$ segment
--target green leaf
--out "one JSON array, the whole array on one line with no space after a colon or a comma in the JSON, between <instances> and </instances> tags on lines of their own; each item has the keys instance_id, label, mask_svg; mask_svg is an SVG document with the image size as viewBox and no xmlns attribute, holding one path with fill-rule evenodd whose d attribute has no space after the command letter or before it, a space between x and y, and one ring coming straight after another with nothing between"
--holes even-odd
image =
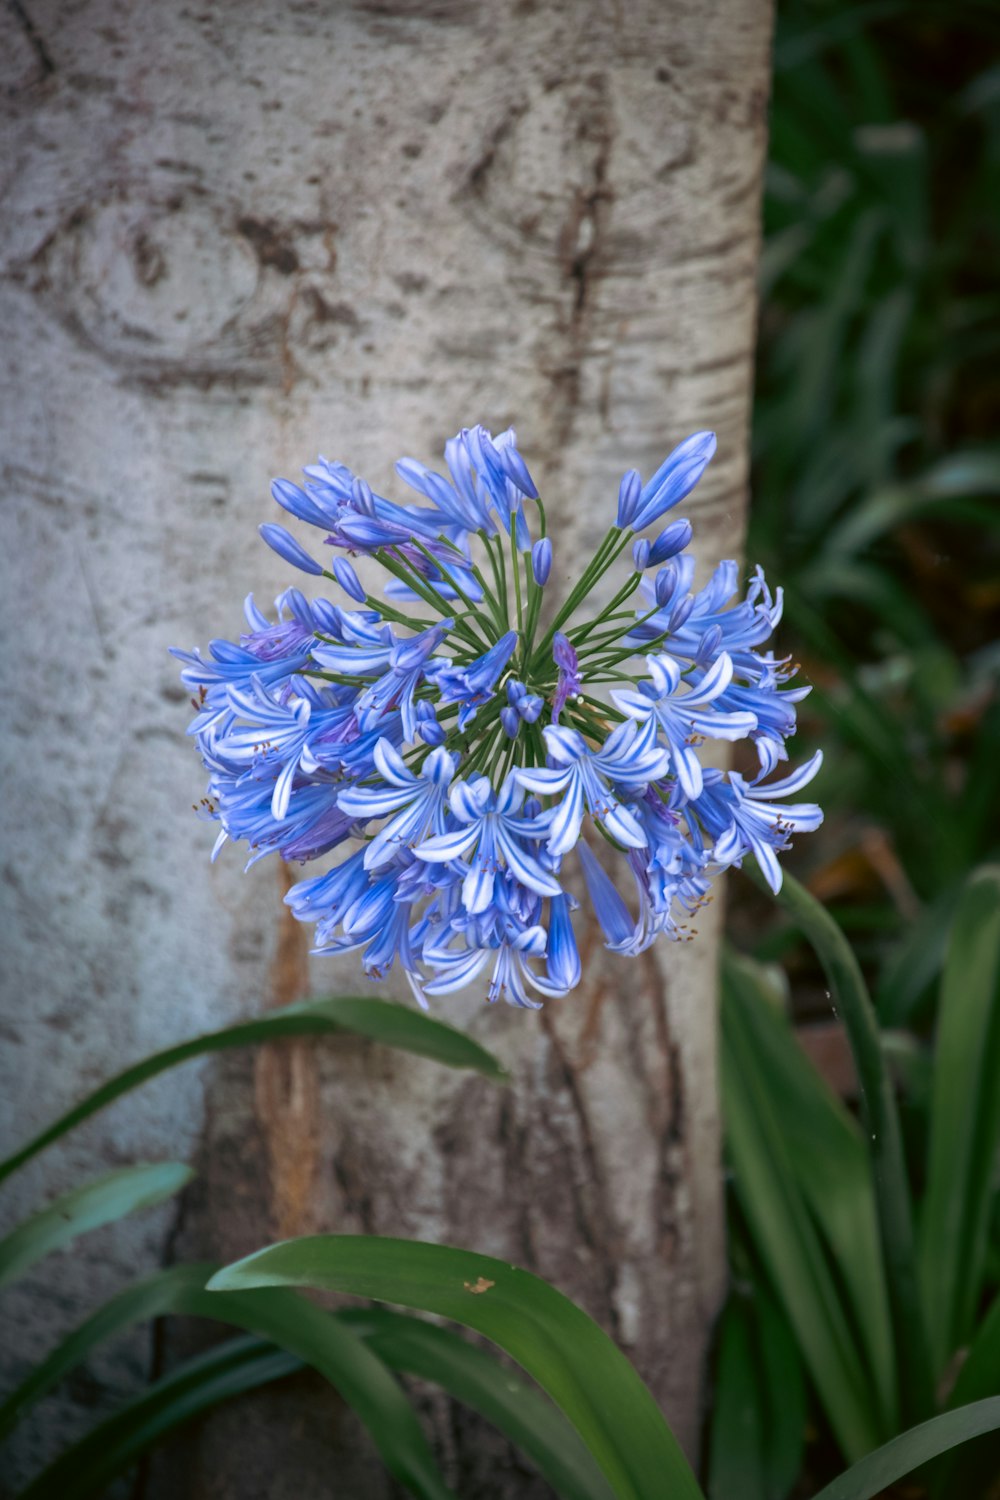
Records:
<instances>
[{"instance_id":1,"label":"green leaf","mask_svg":"<svg viewBox=\"0 0 1000 1500\"><path fill-rule=\"evenodd\" d=\"M800 1473L805 1445L806 1417L806 1394L800 1357L792 1330L781 1308L764 1287L755 1288L755 1307L757 1316L762 1380L768 1403L765 1449L768 1500L784 1500Z\"/></svg>"},{"instance_id":2,"label":"green leaf","mask_svg":"<svg viewBox=\"0 0 1000 1500\"><path fill-rule=\"evenodd\" d=\"M367 1426L390 1473L422 1500L454 1500L441 1478L409 1400L385 1367L349 1327L291 1290L275 1289L238 1293L222 1299L204 1288L213 1266L189 1266L169 1269L118 1295L72 1333L9 1399L2 1410L3 1424L7 1427L25 1407L81 1361L94 1346L133 1321L169 1313L213 1319L270 1340L322 1374Z\"/></svg>"},{"instance_id":3,"label":"green leaf","mask_svg":"<svg viewBox=\"0 0 1000 1500\"><path fill-rule=\"evenodd\" d=\"M198 1293L207 1298L204 1285L217 1268L214 1264L194 1264L170 1267L126 1288L106 1303L68 1335L25 1379L0 1406L0 1439L9 1430L25 1411L67 1374L81 1364L95 1347L134 1323L173 1313L190 1312L196 1307Z\"/></svg>"},{"instance_id":4,"label":"green leaf","mask_svg":"<svg viewBox=\"0 0 1000 1500\"><path fill-rule=\"evenodd\" d=\"M545 1396L491 1356L448 1329L382 1307L369 1309L344 1309L335 1315L358 1333L389 1368L417 1376L438 1385L459 1401L475 1409L496 1427L535 1464L540 1474L563 1500L614 1500L613 1492L576 1432Z\"/></svg>"},{"instance_id":5,"label":"green leaf","mask_svg":"<svg viewBox=\"0 0 1000 1500\"><path fill-rule=\"evenodd\" d=\"M344 1309L330 1316L360 1338L392 1370L414 1374L439 1385L492 1422L531 1459L563 1500L613 1500L612 1492L581 1441L559 1412L533 1387L452 1332L410 1316L379 1309ZM205 1315L217 1320L227 1305L203 1288L217 1266L208 1264L174 1266L120 1292L75 1330L37 1366L0 1407L0 1438L26 1409L87 1358L93 1349L131 1324L169 1314ZM258 1293L249 1315L260 1318L271 1292ZM266 1324L276 1338L281 1330L273 1320Z\"/></svg>"},{"instance_id":6,"label":"green leaf","mask_svg":"<svg viewBox=\"0 0 1000 1500\"><path fill-rule=\"evenodd\" d=\"M896 1101L888 1069L882 1051L874 1009L855 954L831 914L787 871L776 902L796 921L814 949L826 975L834 1005L845 1026L859 1082L863 1124L870 1141L880 1242L891 1314L902 1420L933 1410L933 1375L918 1277L912 1206ZM760 873L751 865L748 872L764 889L768 889Z\"/></svg>"},{"instance_id":7,"label":"green leaf","mask_svg":"<svg viewBox=\"0 0 1000 1500\"><path fill-rule=\"evenodd\" d=\"M878 1397L879 1430L884 1435L897 1429L896 1377L887 1293L882 1265L870 1162L858 1126L803 1053L786 1019L768 998L765 975L756 964L725 955L721 1025L729 1026L732 1009L739 1007L742 1067L753 1070L762 1091L770 1098L798 1187L825 1239L849 1297L855 1340L863 1349Z\"/></svg>"},{"instance_id":8,"label":"green leaf","mask_svg":"<svg viewBox=\"0 0 1000 1500\"><path fill-rule=\"evenodd\" d=\"M1000 1298L995 1298L989 1311L979 1327L963 1361L946 1405L953 1409L997 1395L1000 1390ZM938 1500L951 1500L957 1496L985 1494L990 1479L1000 1472L1000 1433L982 1438L942 1460L936 1467L931 1488Z\"/></svg>"},{"instance_id":9,"label":"green leaf","mask_svg":"<svg viewBox=\"0 0 1000 1500\"><path fill-rule=\"evenodd\" d=\"M626 1358L582 1310L541 1279L499 1260L450 1247L370 1236L316 1236L294 1240L264 1249L224 1269L208 1284L213 1291L230 1293L249 1287L288 1285L310 1286L404 1305L447 1317L477 1330L506 1350L542 1386L571 1421L611 1483L618 1500L661 1500L666 1492L674 1500L698 1500L703 1495L680 1448L647 1389Z\"/></svg>"},{"instance_id":10,"label":"green leaf","mask_svg":"<svg viewBox=\"0 0 1000 1500\"><path fill-rule=\"evenodd\" d=\"M876 1005L882 1028L900 1027L907 1024L922 997L942 967L947 944L947 936L957 902L957 892L954 887L947 887L910 927L900 942L894 945L876 991Z\"/></svg>"},{"instance_id":11,"label":"green leaf","mask_svg":"<svg viewBox=\"0 0 1000 1500\"><path fill-rule=\"evenodd\" d=\"M183 1163L165 1162L133 1166L118 1170L65 1195L18 1226L0 1242L0 1286L13 1280L50 1252L64 1247L80 1234L117 1220L133 1212L159 1203L180 1191L195 1174Z\"/></svg>"},{"instance_id":12,"label":"green leaf","mask_svg":"<svg viewBox=\"0 0 1000 1500\"><path fill-rule=\"evenodd\" d=\"M877 1444L882 1433L875 1390L859 1356L856 1341L789 1155L787 1135L770 1090L753 1066L753 1045L739 1006L729 1006L722 1030L721 1071L724 1124L735 1189L774 1292L795 1332L802 1356L841 1448L849 1459L861 1455Z\"/></svg>"},{"instance_id":13,"label":"green leaf","mask_svg":"<svg viewBox=\"0 0 1000 1500\"><path fill-rule=\"evenodd\" d=\"M710 1494L713 1500L731 1500L749 1484L766 1500L786 1500L801 1471L805 1444L807 1415L804 1373L793 1330L767 1287L757 1257L747 1240L743 1217L734 1211L729 1219L730 1296L723 1314L710 1432ZM732 1312L742 1314L743 1330L737 1330L734 1350L726 1351L726 1320ZM758 1469L751 1469L752 1457L742 1470L737 1459L741 1447L751 1453L759 1449ZM748 1429L752 1420L755 1437Z\"/></svg>"},{"instance_id":14,"label":"green leaf","mask_svg":"<svg viewBox=\"0 0 1000 1500\"><path fill-rule=\"evenodd\" d=\"M947 1403L952 1408L969 1404L1000 1392L1000 1295L994 1300L986 1316L981 1323L962 1363Z\"/></svg>"},{"instance_id":15,"label":"green leaf","mask_svg":"<svg viewBox=\"0 0 1000 1500\"><path fill-rule=\"evenodd\" d=\"M735 1294L730 1296L720 1321L718 1362L711 1431L709 1500L729 1500L738 1494L742 1500L768 1500L763 1447L765 1417L761 1373L754 1358L752 1316L747 1299Z\"/></svg>"},{"instance_id":16,"label":"green leaf","mask_svg":"<svg viewBox=\"0 0 1000 1500\"><path fill-rule=\"evenodd\" d=\"M964 889L955 916L941 988L935 1058L927 1185L921 1220L920 1249L921 1281L936 1370L940 1373L951 1354L971 1333L982 1288L990 1194L1000 1138L1000 1092L995 1084L1000 1070L1000 867L986 867L973 875Z\"/></svg>"},{"instance_id":17,"label":"green leaf","mask_svg":"<svg viewBox=\"0 0 1000 1500\"><path fill-rule=\"evenodd\" d=\"M24 1490L18 1500L88 1500L101 1494L111 1482L178 1427L217 1404L301 1369L300 1360L255 1338L239 1338L186 1362L142 1395L128 1402L118 1413L97 1425L84 1439L68 1448Z\"/></svg>"},{"instance_id":18,"label":"green leaf","mask_svg":"<svg viewBox=\"0 0 1000 1500\"><path fill-rule=\"evenodd\" d=\"M0 1181L83 1120L151 1078L194 1057L231 1048L258 1044L284 1037L320 1034L354 1034L455 1067L473 1069L497 1081L507 1077L498 1060L465 1034L412 1008L384 1001L350 997L304 1001L218 1031L199 1036L149 1056L108 1081L17 1152L0 1163Z\"/></svg>"},{"instance_id":19,"label":"green leaf","mask_svg":"<svg viewBox=\"0 0 1000 1500\"><path fill-rule=\"evenodd\" d=\"M1000 1429L1000 1397L993 1397L940 1415L902 1434L862 1459L815 1496L813 1500L872 1500L890 1485L930 1460L968 1440Z\"/></svg>"}]
</instances>

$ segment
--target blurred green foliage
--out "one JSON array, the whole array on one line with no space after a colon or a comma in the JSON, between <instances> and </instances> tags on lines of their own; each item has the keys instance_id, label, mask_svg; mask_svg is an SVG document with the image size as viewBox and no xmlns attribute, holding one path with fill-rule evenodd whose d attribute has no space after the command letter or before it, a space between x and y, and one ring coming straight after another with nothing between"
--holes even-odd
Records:
<instances>
[{"instance_id":1,"label":"blurred green foliage","mask_svg":"<svg viewBox=\"0 0 1000 1500\"><path fill-rule=\"evenodd\" d=\"M889 0L849 6L830 0L778 0L754 428L753 489L747 555L786 587L783 642L815 687L801 712L801 756L821 744L827 761L814 789L828 820L796 860L813 893L837 911L870 980L899 1099L911 1198L918 1211L919 1269L939 1402L1000 1391L1000 1199L996 1193L997 1105L995 1078L1000 981L995 966L995 912L976 908L995 887L967 878L1000 850L1000 5ZM896 1377L884 1366L886 1282L873 1217L875 1178L855 1122L809 1065L750 971L728 967L723 1011L725 1103L731 1168L730 1251L734 1289L721 1326L712 1450L715 1493L725 1491L725 1459L744 1432L748 1493L774 1500L801 1491L801 1461L816 1480L874 1439L862 1433L867 1419L884 1439L898 1424ZM742 884L733 891L733 935L761 959L785 959L792 1014L830 1013L830 992L793 922L767 923L767 911ZM980 1444L957 1466L928 1470L917 1493L982 1495L1000 1458L996 1445ZM789 1402L800 1413L805 1388L812 1442L803 1450L803 1425L780 1420Z\"/></svg>"},{"instance_id":2,"label":"blurred green foliage","mask_svg":"<svg viewBox=\"0 0 1000 1500\"><path fill-rule=\"evenodd\" d=\"M786 586L784 645L800 659L815 689L802 714L803 752L822 743L828 760L815 792L828 811L827 833L810 844L823 867L816 894L849 907L855 930L871 929L860 945L884 961L886 941L938 900L941 932L964 872L996 852L1000 831L1000 445L1000 6L926 4L893 0L848 7L828 0L781 0L777 22L754 432L754 482L747 555ZM934 962L926 962L924 988L895 997L892 1021L902 1021L925 990Z\"/></svg>"}]
</instances>

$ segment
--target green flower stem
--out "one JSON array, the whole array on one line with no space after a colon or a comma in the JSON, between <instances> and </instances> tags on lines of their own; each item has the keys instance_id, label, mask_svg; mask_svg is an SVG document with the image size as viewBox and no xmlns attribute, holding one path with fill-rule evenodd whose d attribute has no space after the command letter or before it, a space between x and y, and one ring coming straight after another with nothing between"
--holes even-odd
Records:
<instances>
[{"instance_id":1,"label":"green flower stem","mask_svg":"<svg viewBox=\"0 0 1000 1500\"><path fill-rule=\"evenodd\" d=\"M488 644L475 634L462 616L457 617L451 612L452 608L406 561L399 553L379 549L375 555L385 568L415 592L444 618L451 618L455 621L453 630L475 648L478 655L488 649Z\"/></svg>"},{"instance_id":2,"label":"green flower stem","mask_svg":"<svg viewBox=\"0 0 1000 1500\"><path fill-rule=\"evenodd\" d=\"M541 667L557 632L612 564L627 544L631 536L631 531L620 532L618 526L611 526L601 542L593 559L559 611L535 653L529 667L529 676L533 676Z\"/></svg>"},{"instance_id":3,"label":"green flower stem","mask_svg":"<svg viewBox=\"0 0 1000 1500\"><path fill-rule=\"evenodd\" d=\"M506 589L488 533L482 528L478 533L488 557L494 581L496 603L496 617L502 633L506 628Z\"/></svg>"},{"instance_id":4,"label":"green flower stem","mask_svg":"<svg viewBox=\"0 0 1000 1500\"><path fill-rule=\"evenodd\" d=\"M497 639L505 632L507 623L504 612L496 595L489 587L478 565L470 564L473 575L483 591L484 599L490 610L497 627ZM499 581L496 577L496 570L494 570L495 580L498 586Z\"/></svg>"},{"instance_id":5,"label":"green flower stem","mask_svg":"<svg viewBox=\"0 0 1000 1500\"><path fill-rule=\"evenodd\" d=\"M907 1427L923 1420L934 1411L934 1391L928 1340L918 1281L912 1207L895 1096L881 1046L874 1008L856 958L841 929L829 913L794 877L785 871L781 890L775 898L806 936L820 960L848 1036L860 1086L862 1117L873 1164L877 1213L889 1295L899 1375L902 1426ZM754 864L747 871L762 890L771 891Z\"/></svg>"},{"instance_id":6,"label":"green flower stem","mask_svg":"<svg viewBox=\"0 0 1000 1500\"><path fill-rule=\"evenodd\" d=\"M517 630L522 642L524 637L524 621L522 603L521 574L521 560L517 550L516 541L516 511L511 516L509 537L511 570L514 578L516 608Z\"/></svg>"},{"instance_id":7,"label":"green flower stem","mask_svg":"<svg viewBox=\"0 0 1000 1500\"><path fill-rule=\"evenodd\" d=\"M580 694L584 702L608 717L619 722L625 722L626 715L613 705L605 703L601 700L594 698L587 694Z\"/></svg>"},{"instance_id":8,"label":"green flower stem","mask_svg":"<svg viewBox=\"0 0 1000 1500\"><path fill-rule=\"evenodd\" d=\"M492 541L496 555L500 573L502 591L501 596L506 614L509 614L509 588L506 568L505 551L502 539L498 534Z\"/></svg>"},{"instance_id":9,"label":"green flower stem","mask_svg":"<svg viewBox=\"0 0 1000 1500\"><path fill-rule=\"evenodd\" d=\"M580 655L585 659L592 653L599 653L609 647L612 642L621 640L623 632L619 629L609 631L596 638L590 640L587 644L587 651ZM608 622L615 620L631 622L629 633L661 611L658 605L646 614L639 616L630 611L610 616ZM641 648L638 644L630 654L640 654ZM575 646L577 641L571 637Z\"/></svg>"},{"instance_id":10,"label":"green flower stem","mask_svg":"<svg viewBox=\"0 0 1000 1500\"><path fill-rule=\"evenodd\" d=\"M634 571L618 593L603 610L584 626L571 633L570 638L576 648L589 637L597 626L603 623L637 588L643 576L641 572Z\"/></svg>"},{"instance_id":11,"label":"green flower stem","mask_svg":"<svg viewBox=\"0 0 1000 1500\"><path fill-rule=\"evenodd\" d=\"M451 586L465 605L468 613L472 617L483 627L485 633L489 634L492 627L492 622L478 611L474 603L463 590L455 578L445 572L445 565L440 562L418 538L414 537L413 544L429 561L437 571L445 574Z\"/></svg>"},{"instance_id":12,"label":"green flower stem","mask_svg":"<svg viewBox=\"0 0 1000 1500\"><path fill-rule=\"evenodd\" d=\"M623 661L640 654L647 655L652 653L655 648L667 640L670 634L669 630L655 637L651 641L638 646L629 647L602 659L593 661L588 672L588 678L591 671L605 671Z\"/></svg>"},{"instance_id":13,"label":"green flower stem","mask_svg":"<svg viewBox=\"0 0 1000 1500\"><path fill-rule=\"evenodd\" d=\"M540 728L537 723L525 725L525 742L530 754L528 765L545 766L546 754L544 742Z\"/></svg>"},{"instance_id":14,"label":"green flower stem","mask_svg":"<svg viewBox=\"0 0 1000 1500\"><path fill-rule=\"evenodd\" d=\"M527 615L521 650L522 668L526 673L532 657L532 647L536 630L544 590L535 581L533 571L529 565L525 572L528 594Z\"/></svg>"},{"instance_id":15,"label":"green flower stem","mask_svg":"<svg viewBox=\"0 0 1000 1500\"><path fill-rule=\"evenodd\" d=\"M396 623L411 627L418 626L423 629L431 628L439 622L411 615L405 615L389 606L382 599L378 599L366 594L365 599L365 605L369 608L380 613L383 617Z\"/></svg>"}]
</instances>

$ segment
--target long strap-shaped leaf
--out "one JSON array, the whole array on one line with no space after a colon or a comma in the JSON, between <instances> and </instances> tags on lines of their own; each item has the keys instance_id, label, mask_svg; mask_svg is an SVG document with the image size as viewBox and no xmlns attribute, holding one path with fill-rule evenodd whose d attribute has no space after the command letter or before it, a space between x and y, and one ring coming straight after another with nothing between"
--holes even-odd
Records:
<instances>
[{"instance_id":1,"label":"long strap-shaped leaf","mask_svg":"<svg viewBox=\"0 0 1000 1500\"><path fill-rule=\"evenodd\" d=\"M738 1027L741 1072L752 1071L771 1102L798 1185L830 1249L852 1307L860 1346L864 1349L879 1399L880 1439L898 1430L897 1390L891 1324L877 1225L870 1159L856 1123L803 1054L786 1019L776 1007L760 966L726 953L723 963L722 1028Z\"/></svg>"},{"instance_id":2,"label":"long strap-shaped leaf","mask_svg":"<svg viewBox=\"0 0 1000 1500\"><path fill-rule=\"evenodd\" d=\"M1000 939L1000 868L978 870L963 889L952 929L941 989L936 1045L926 1193L921 1217L920 1272L936 1370L942 1371L954 1350L969 1339L980 1300L992 1185L1000 1136Z\"/></svg>"},{"instance_id":3,"label":"long strap-shaped leaf","mask_svg":"<svg viewBox=\"0 0 1000 1500\"><path fill-rule=\"evenodd\" d=\"M560 1412L540 1392L486 1352L450 1330L409 1315L378 1308L344 1310L334 1315L352 1327L391 1369L418 1376L438 1386L491 1421L534 1465L562 1500L614 1500L614 1494L584 1444Z\"/></svg>"},{"instance_id":4,"label":"long strap-shaped leaf","mask_svg":"<svg viewBox=\"0 0 1000 1500\"><path fill-rule=\"evenodd\" d=\"M248 1288L274 1286L310 1286L396 1303L441 1315L476 1329L508 1352L545 1389L571 1421L611 1483L618 1500L704 1500L701 1491L680 1448L648 1390L624 1355L582 1310L541 1279L499 1260L450 1247L370 1236L316 1236L289 1241L261 1251L224 1269L208 1284L212 1290L229 1295Z\"/></svg>"},{"instance_id":5,"label":"long strap-shaped leaf","mask_svg":"<svg viewBox=\"0 0 1000 1500\"><path fill-rule=\"evenodd\" d=\"M416 1416L402 1389L380 1360L348 1326L294 1292L281 1288L248 1291L223 1299L203 1289L206 1267L193 1266L174 1270L120 1294L77 1330L45 1363L43 1376L30 1379L11 1399L12 1416L75 1363L98 1340L137 1317L150 1317L166 1311L217 1320L267 1339L323 1374L368 1428L390 1473L422 1500L455 1500L444 1484Z\"/></svg>"},{"instance_id":6,"label":"long strap-shaped leaf","mask_svg":"<svg viewBox=\"0 0 1000 1500\"><path fill-rule=\"evenodd\" d=\"M92 1430L84 1439L68 1448L24 1490L18 1500L92 1500L145 1453L186 1422L219 1403L301 1369L302 1361L267 1342L252 1338L238 1338L185 1363Z\"/></svg>"},{"instance_id":7,"label":"long strap-shaped leaf","mask_svg":"<svg viewBox=\"0 0 1000 1500\"><path fill-rule=\"evenodd\" d=\"M456 1333L413 1317L378 1308L344 1310L328 1316L349 1326L390 1369L417 1375L437 1385L490 1420L531 1460L563 1500L614 1500L606 1481L570 1424L537 1390ZM65 1338L0 1406L0 1439L28 1408L88 1357L94 1348L134 1323L169 1314L208 1315L216 1319L226 1311L227 1303L203 1289L217 1266L196 1264L172 1267L120 1292Z\"/></svg>"},{"instance_id":8,"label":"long strap-shaped leaf","mask_svg":"<svg viewBox=\"0 0 1000 1500\"><path fill-rule=\"evenodd\" d=\"M887 1487L928 1461L969 1440L1000 1428L1000 1397L994 1397L947 1412L905 1432L858 1462L815 1496L813 1500L872 1500Z\"/></svg>"},{"instance_id":9,"label":"long strap-shaped leaf","mask_svg":"<svg viewBox=\"0 0 1000 1500\"><path fill-rule=\"evenodd\" d=\"M796 1334L803 1357L840 1446L850 1460L877 1446L880 1436L874 1389L862 1362L823 1248L790 1162L785 1135L770 1092L748 1061L751 1049L744 1034L745 1021L738 1007L727 1012L720 1055L726 1136L736 1190L774 1289Z\"/></svg>"},{"instance_id":10,"label":"long strap-shaped leaf","mask_svg":"<svg viewBox=\"0 0 1000 1500\"><path fill-rule=\"evenodd\" d=\"M903 1421L914 1421L933 1409L933 1381L929 1347L918 1278L912 1207L895 1096L882 1052L874 1010L857 959L837 923L797 880L786 872L777 899L809 940L822 964L838 1011L845 1024L860 1085L863 1122L870 1138L881 1243L892 1318ZM761 884L762 876L750 865L747 871Z\"/></svg>"},{"instance_id":11,"label":"long strap-shaped leaf","mask_svg":"<svg viewBox=\"0 0 1000 1500\"><path fill-rule=\"evenodd\" d=\"M109 1080L14 1154L0 1163L0 1182L74 1126L149 1079L192 1058L212 1052L270 1041L282 1037L314 1034L353 1033L454 1067L472 1069L498 1081L507 1076L496 1058L462 1032L416 1010L390 1002L351 997L302 1002L190 1040L151 1055Z\"/></svg>"},{"instance_id":12,"label":"long strap-shaped leaf","mask_svg":"<svg viewBox=\"0 0 1000 1500\"><path fill-rule=\"evenodd\" d=\"M68 1244L79 1234L112 1222L129 1213L157 1204L178 1192L193 1176L192 1170L183 1163L165 1162L132 1166L118 1170L62 1196L11 1231L0 1243L0 1286L14 1279L47 1254Z\"/></svg>"},{"instance_id":13,"label":"long strap-shaped leaf","mask_svg":"<svg viewBox=\"0 0 1000 1500\"><path fill-rule=\"evenodd\" d=\"M194 1312L207 1281L218 1267L212 1264L192 1264L170 1267L127 1287L107 1302L75 1329L42 1361L38 1364L0 1406L0 1439L11 1428L25 1410L86 1359L92 1350L119 1332L135 1323L173 1313Z\"/></svg>"}]
</instances>

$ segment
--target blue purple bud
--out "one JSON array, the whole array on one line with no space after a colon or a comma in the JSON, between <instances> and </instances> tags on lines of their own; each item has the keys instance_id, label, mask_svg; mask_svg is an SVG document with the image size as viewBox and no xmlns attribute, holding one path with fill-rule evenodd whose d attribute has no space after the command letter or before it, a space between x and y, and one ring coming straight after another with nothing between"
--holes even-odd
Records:
<instances>
[{"instance_id":1,"label":"blue purple bud","mask_svg":"<svg viewBox=\"0 0 1000 1500\"><path fill-rule=\"evenodd\" d=\"M533 544L531 554L533 574L535 581L539 586L543 586L547 583L551 570L553 553L550 539L546 537L540 539Z\"/></svg>"},{"instance_id":2,"label":"blue purple bud","mask_svg":"<svg viewBox=\"0 0 1000 1500\"><path fill-rule=\"evenodd\" d=\"M303 571L314 576L321 576L324 571L322 565L314 560L284 527L271 523L266 523L259 526L259 533L268 546L286 561Z\"/></svg>"}]
</instances>

